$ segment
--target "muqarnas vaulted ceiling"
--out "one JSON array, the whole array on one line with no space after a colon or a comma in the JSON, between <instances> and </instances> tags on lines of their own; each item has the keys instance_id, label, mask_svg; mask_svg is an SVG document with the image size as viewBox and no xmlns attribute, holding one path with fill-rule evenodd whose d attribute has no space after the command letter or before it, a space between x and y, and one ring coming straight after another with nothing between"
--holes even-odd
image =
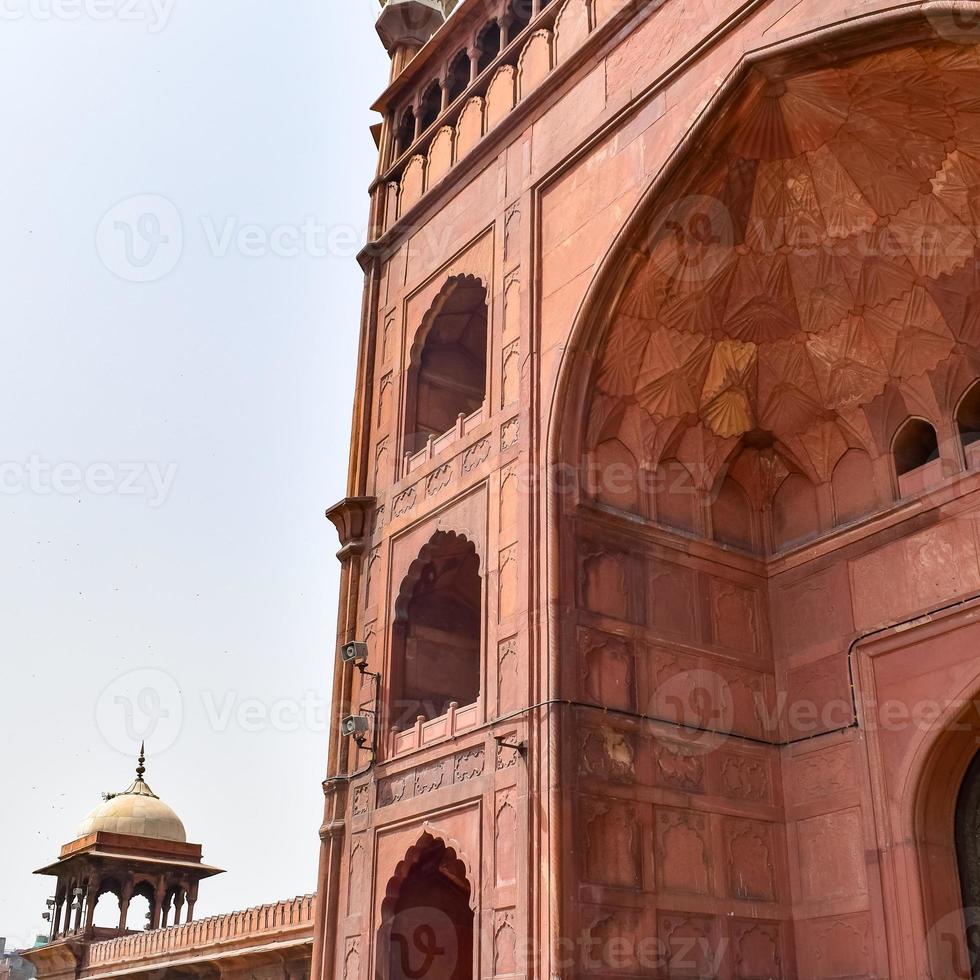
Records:
<instances>
[{"instance_id":1,"label":"muqarnas vaulted ceiling","mask_svg":"<svg viewBox=\"0 0 980 980\"><path fill-rule=\"evenodd\" d=\"M660 200L643 262L627 284L599 352L588 422L590 447L615 438L650 467L669 455L716 474L741 446L773 446L783 475L797 470L819 483L848 448L858 447L876 457L887 450L889 419L913 413L936 419L968 377L975 377L980 333L980 277L977 272L980 207L980 49L971 46L935 44L881 52L840 65L774 79L755 69L738 99L723 113Z\"/></svg>"}]
</instances>

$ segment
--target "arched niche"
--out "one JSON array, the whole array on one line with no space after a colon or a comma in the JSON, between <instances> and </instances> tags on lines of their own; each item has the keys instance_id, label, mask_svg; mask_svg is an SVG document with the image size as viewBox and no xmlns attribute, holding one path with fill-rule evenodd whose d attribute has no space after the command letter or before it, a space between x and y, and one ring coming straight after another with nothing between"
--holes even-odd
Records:
<instances>
[{"instance_id":1,"label":"arched niche","mask_svg":"<svg viewBox=\"0 0 980 980\"><path fill-rule=\"evenodd\" d=\"M377 938L377 971L379 980L417 980L420 976L432 980L471 980L474 975L474 893L466 865L453 845L426 831L400 862L388 884L381 910L381 922Z\"/></svg>"},{"instance_id":2,"label":"arched niche","mask_svg":"<svg viewBox=\"0 0 980 980\"><path fill-rule=\"evenodd\" d=\"M875 479L874 465L868 453L859 449L849 449L840 459L833 470L831 482L834 507L835 524L839 526L859 520L873 513L879 505Z\"/></svg>"},{"instance_id":3,"label":"arched niche","mask_svg":"<svg viewBox=\"0 0 980 980\"><path fill-rule=\"evenodd\" d=\"M774 495L772 507L772 527L774 547L779 550L799 545L816 537L821 532L816 488L810 480L801 474L791 473L783 481Z\"/></svg>"}]
</instances>

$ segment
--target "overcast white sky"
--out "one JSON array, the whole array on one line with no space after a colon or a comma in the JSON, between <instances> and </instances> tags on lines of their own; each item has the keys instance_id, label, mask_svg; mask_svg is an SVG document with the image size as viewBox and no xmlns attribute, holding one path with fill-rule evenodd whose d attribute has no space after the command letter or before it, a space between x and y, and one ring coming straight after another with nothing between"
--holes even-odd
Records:
<instances>
[{"instance_id":1,"label":"overcast white sky","mask_svg":"<svg viewBox=\"0 0 980 980\"><path fill-rule=\"evenodd\" d=\"M373 29L378 0L0 0L0 258L2 293L0 368L0 758L4 792L0 808L0 934L26 944L39 929L50 882L31 873L51 860L104 791L123 790L131 778L139 734L148 734L148 782L183 818L191 838L228 874L203 884L198 915L229 911L314 890L317 856L337 586L336 537L322 511L344 493L361 285L354 254L363 236L375 159L368 106L386 82L387 59Z\"/></svg>"}]
</instances>

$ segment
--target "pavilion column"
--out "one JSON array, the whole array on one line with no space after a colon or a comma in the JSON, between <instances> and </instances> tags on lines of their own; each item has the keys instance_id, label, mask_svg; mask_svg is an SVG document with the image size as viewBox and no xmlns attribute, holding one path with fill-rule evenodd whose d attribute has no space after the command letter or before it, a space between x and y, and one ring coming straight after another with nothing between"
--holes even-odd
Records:
<instances>
[{"instance_id":1,"label":"pavilion column","mask_svg":"<svg viewBox=\"0 0 980 980\"><path fill-rule=\"evenodd\" d=\"M500 48L502 52L505 49L511 40L511 28L513 19L509 12L501 15L498 20L500 32Z\"/></svg>"},{"instance_id":2,"label":"pavilion column","mask_svg":"<svg viewBox=\"0 0 980 980\"><path fill-rule=\"evenodd\" d=\"M77 932L81 929L82 920L83 904L84 894L80 887L75 887L72 898L74 915L72 931Z\"/></svg>"},{"instance_id":3,"label":"pavilion column","mask_svg":"<svg viewBox=\"0 0 980 980\"><path fill-rule=\"evenodd\" d=\"M96 907L99 897L99 884L91 884L88 889L85 900L86 905L85 914L85 932L90 932L94 926L94 918Z\"/></svg>"},{"instance_id":4,"label":"pavilion column","mask_svg":"<svg viewBox=\"0 0 980 980\"><path fill-rule=\"evenodd\" d=\"M163 908L166 897L166 879L161 879L158 883L155 892L153 904L151 911L150 929L156 930L160 928Z\"/></svg>"},{"instance_id":5,"label":"pavilion column","mask_svg":"<svg viewBox=\"0 0 980 980\"><path fill-rule=\"evenodd\" d=\"M120 911L118 928L121 933L127 931L128 913L133 891L133 884L131 879L124 883L120 897L119 912Z\"/></svg>"},{"instance_id":6,"label":"pavilion column","mask_svg":"<svg viewBox=\"0 0 980 980\"><path fill-rule=\"evenodd\" d=\"M173 925L175 926L181 924L181 914L184 903L184 893L183 889L178 889L174 897L174 916Z\"/></svg>"},{"instance_id":7,"label":"pavilion column","mask_svg":"<svg viewBox=\"0 0 980 980\"><path fill-rule=\"evenodd\" d=\"M194 922L194 909L196 904L198 887L196 882L191 887L188 893L188 897L186 918L186 922Z\"/></svg>"},{"instance_id":8,"label":"pavilion column","mask_svg":"<svg viewBox=\"0 0 980 980\"><path fill-rule=\"evenodd\" d=\"M56 892L54 907L52 909L52 915L51 936L54 941L58 938L61 925L61 919L63 907L63 902L59 898Z\"/></svg>"}]
</instances>

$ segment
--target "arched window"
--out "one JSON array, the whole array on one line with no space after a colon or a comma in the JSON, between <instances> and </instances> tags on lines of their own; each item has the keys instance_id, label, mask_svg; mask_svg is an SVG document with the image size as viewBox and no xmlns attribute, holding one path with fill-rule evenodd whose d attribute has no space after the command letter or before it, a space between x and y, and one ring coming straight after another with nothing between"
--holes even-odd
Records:
<instances>
[{"instance_id":1,"label":"arched window","mask_svg":"<svg viewBox=\"0 0 980 980\"><path fill-rule=\"evenodd\" d=\"M425 132L435 122L439 115L442 107L442 90L438 81L433 81L423 94L420 104L420 132Z\"/></svg>"},{"instance_id":2,"label":"arched window","mask_svg":"<svg viewBox=\"0 0 980 980\"><path fill-rule=\"evenodd\" d=\"M939 458L939 451L937 435L932 425L922 419L912 418L903 425L896 436L893 448L894 458L897 475L901 477Z\"/></svg>"},{"instance_id":3,"label":"arched window","mask_svg":"<svg viewBox=\"0 0 980 980\"><path fill-rule=\"evenodd\" d=\"M486 288L473 277L455 277L449 281L430 311L413 349L409 379L406 418L406 450L415 452L424 447L429 437L442 435L452 429L460 415L469 416L483 405L486 395L488 310Z\"/></svg>"},{"instance_id":4,"label":"arched window","mask_svg":"<svg viewBox=\"0 0 980 980\"><path fill-rule=\"evenodd\" d=\"M100 890L96 900L93 921L93 925L98 929L108 929L117 930L120 922L120 905L122 890L121 884L115 880L106 880L100 883Z\"/></svg>"},{"instance_id":5,"label":"arched window","mask_svg":"<svg viewBox=\"0 0 980 980\"><path fill-rule=\"evenodd\" d=\"M980 382L976 382L967 392L957 408L956 419L959 437L964 450L980 440ZM968 467L970 461L968 455Z\"/></svg>"},{"instance_id":6,"label":"arched window","mask_svg":"<svg viewBox=\"0 0 980 980\"><path fill-rule=\"evenodd\" d=\"M126 925L127 931L135 931L148 930L152 925L154 909L154 895L152 887L147 883L143 883L137 886L128 907Z\"/></svg>"},{"instance_id":7,"label":"arched window","mask_svg":"<svg viewBox=\"0 0 980 980\"><path fill-rule=\"evenodd\" d=\"M479 557L473 544L463 537L450 532L438 532L413 564L402 588L396 607L391 678L390 726L400 732L411 728L419 716L429 720L445 715L451 703L464 707L475 703L480 695L483 604Z\"/></svg>"},{"instance_id":8,"label":"arched window","mask_svg":"<svg viewBox=\"0 0 980 980\"><path fill-rule=\"evenodd\" d=\"M396 150L395 155L398 156L405 152L414 141L415 137L416 122L414 109L410 107L405 110L402 116L398 128L396 140Z\"/></svg>"},{"instance_id":9,"label":"arched window","mask_svg":"<svg viewBox=\"0 0 980 980\"><path fill-rule=\"evenodd\" d=\"M496 58L499 54L501 49L501 30L498 22L492 21L483 28L477 39L477 47L479 51L478 72L482 73Z\"/></svg>"},{"instance_id":10,"label":"arched window","mask_svg":"<svg viewBox=\"0 0 980 980\"><path fill-rule=\"evenodd\" d=\"M509 38L513 39L519 35L530 23L532 17L533 7L532 0L512 0L511 5L511 19L509 27Z\"/></svg>"},{"instance_id":11,"label":"arched window","mask_svg":"<svg viewBox=\"0 0 980 980\"><path fill-rule=\"evenodd\" d=\"M447 89L447 103L451 104L465 91L469 84L471 67L469 54L466 50L462 50L455 57L450 65L446 81Z\"/></svg>"}]
</instances>

